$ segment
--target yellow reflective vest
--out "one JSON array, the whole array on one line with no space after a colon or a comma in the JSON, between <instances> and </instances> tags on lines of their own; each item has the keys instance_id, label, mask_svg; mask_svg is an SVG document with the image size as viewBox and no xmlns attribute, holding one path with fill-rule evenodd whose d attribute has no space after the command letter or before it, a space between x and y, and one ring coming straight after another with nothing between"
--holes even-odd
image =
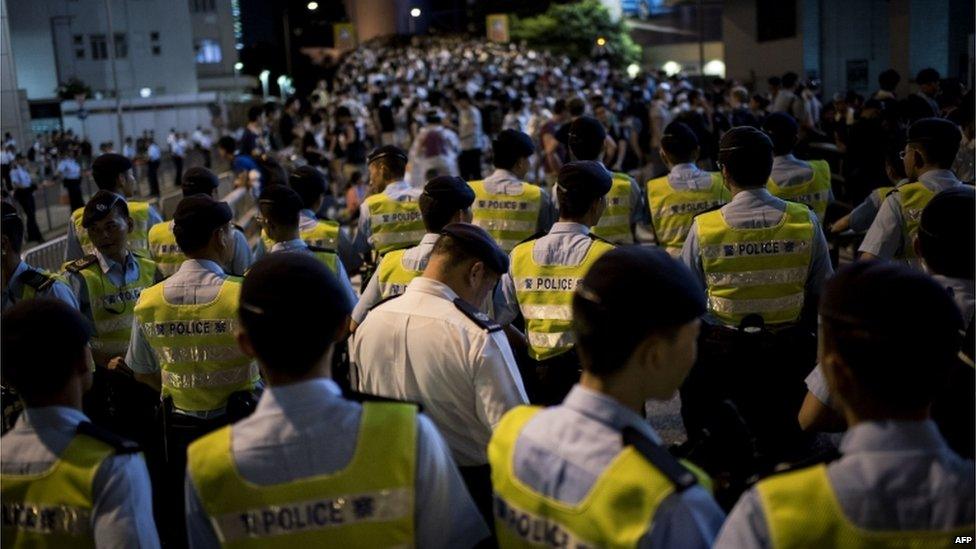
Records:
<instances>
[{"instance_id":1,"label":"yellow reflective vest","mask_svg":"<svg viewBox=\"0 0 976 549\"><path fill-rule=\"evenodd\" d=\"M581 263L574 265L542 265L535 262L532 256L535 240L520 244L511 252L511 268L518 304L525 321L530 356L537 360L544 360L569 351L575 343L575 337L572 331L572 298L576 285L581 281L595 261L615 246L602 240L594 239Z\"/></svg>"},{"instance_id":2,"label":"yellow reflective vest","mask_svg":"<svg viewBox=\"0 0 976 549\"><path fill-rule=\"evenodd\" d=\"M259 369L238 347L235 333L241 284L239 277L226 277L214 301L208 303L189 305L172 305L164 297L164 283L157 284L145 290L134 308L137 321L160 367L163 397L172 397L173 405L178 409L198 412L218 409L226 405L228 397L234 392L253 389L259 381Z\"/></svg>"},{"instance_id":3,"label":"yellow reflective vest","mask_svg":"<svg viewBox=\"0 0 976 549\"><path fill-rule=\"evenodd\" d=\"M648 531L659 504L674 492L674 484L632 446L625 446L597 479L587 495L576 504L566 504L537 492L522 482L515 474L514 465L515 446L522 429L542 408L532 406L519 406L509 411L502 419L489 442L488 453L493 487L496 498L494 507L496 532L500 548L559 547L588 547L633 548ZM689 467L696 476L705 477L697 468Z\"/></svg>"},{"instance_id":4,"label":"yellow reflective vest","mask_svg":"<svg viewBox=\"0 0 976 549\"><path fill-rule=\"evenodd\" d=\"M402 200L396 200L383 193L379 193L367 197L363 203L367 206L370 218L371 230L370 242L375 250L381 255L393 250L417 245L426 232L419 208L418 203L410 197L404 196Z\"/></svg>"},{"instance_id":5,"label":"yellow reflective vest","mask_svg":"<svg viewBox=\"0 0 976 549\"><path fill-rule=\"evenodd\" d=\"M148 235L148 242L150 253L163 275L168 277L173 275L187 258L183 253L176 241L172 221L157 224L150 228Z\"/></svg>"},{"instance_id":6,"label":"yellow reflective vest","mask_svg":"<svg viewBox=\"0 0 976 549\"><path fill-rule=\"evenodd\" d=\"M972 537L975 525L971 524L957 528L937 531L900 530L894 531L868 530L851 523L840 506L829 479L825 464L812 467L777 475L760 481L756 488L760 499L773 548L826 547L841 549L898 549L947 548L957 546L956 536Z\"/></svg>"},{"instance_id":7,"label":"yellow reflective vest","mask_svg":"<svg viewBox=\"0 0 976 549\"><path fill-rule=\"evenodd\" d=\"M4 473L0 478L0 496L3 518L0 541L4 548L22 548L95 547L92 519L94 504L93 481L103 462L115 453L115 448L100 439L77 433L49 470L40 473L23 475Z\"/></svg>"},{"instance_id":8,"label":"yellow reflective vest","mask_svg":"<svg viewBox=\"0 0 976 549\"><path fill-rule=\"evenodd\" d=\"M470 181L469 185L475 193L475 200L471 207L472 215L472 223L485 229L506 253L510 252L516 245L535 234L537 230L542 197L541 190L538 186L528 183L522 182L522 193L518 195L488 193L484 181Z\"/></svg>"},{"instance_id":9,"label":"yellow reflective vest","mask_svg":"<svg viewBox=\"0 0 976 549\"><path fill-rule=\"evenodd\" d=\"M225 427L209 434L191 444L188 451L188 470L190 479L223 547L232 548L359 547L411 547L415 545L414 498L416 455L416 407L407 404L368 402L363 405L362 417L352 461L344 468L334 473L297 479L280 484L258 485L241 477L235 464L231 449L231 426Z\"/></svg>"},{"instance_id":10,"label":"yellow reflective vest","mask_svg":"<svg viewBox=\"0 0 976 549\"><path fill-rule=\"evenodd\" d=\"M914 249L914 240L919 228L921 214L928 202L935 196L936 192L930 189L920 182L914 182L897 187L893 192L897 192L900 198L899 202L902 216L903 245L901 249L901 254L895 259L903 259L916 264L918 259Z\"/></svg>"},{"instance_id":11,"label":"yellow reflective vest","mask_svg":"<svg viewBox=\"0 0 976 549\"><path fill-rule=\"evenodd\" d=\"M810 218L809 210L805 205L787 202L785 215L777 225L766 228L733 228L726 223L720 210L700 214L696 219L701 258L707 288L709 312L717 319L730 326L738 326L746 315L759 314L767 325L789 323L798 320L804 301L804 291L812 255L812 247L815 227Z\"/></svg>"},{"instance_id":12,"label":"yellow reflective vest","mask_svg":"<svg viewBox=\"0 0 976 549\"><path fill-rule=\"evenodd\" d=\"M810 180L798 185L788 186L780 186L770 178L767 185L770 193L784 200L805 204L816 213L819 219L823 220L828 203L831 189L831 176L829 164L823 160L812 160L807 162L813 170L813 174Z\"/></svg>"},{"instance_id":13,"label":"yellow reflective vest","mask_svg":"<svg viewBox=\"0 0 976 549\"><path fill-rule=\"evenodd\" d=\"M126 200L130 216L134 222L133 231L128 235L129 250L149 254L148 234L150 229L149 218L150 205L146 202ZM95 253L95 247L82 224L84 208L79 208L72 212L71 218L78 241L85 255Z\"/></svg>"},{"instance_id":14,"label":"yellow reflective vest","mask_svg":"<svg viewBox=\"0 0 976 549\"><path fill-rule=\"evenodd\" d=\"M338 250L338 246L340 226L336 222L321 220L317 220L316 225L312 228L300 231L300 237L308 246L313 247L322 248L334 251ZM261 238L265 247L268 252L274 244L274 242L263 228L261 234Z\"/></svg>"},{"instance_id":15,"label":"yellow reflective vest","mask_svg":"<svg viewBox=\"0 0 976 549\"><path fill-rule=\"evenodd\" d=\"M607 200L607 206L598 223L591 230L593 234L615 244L630 244L634 242L631 222L633 209L640 206L631 203L631 196L632 184L630 176L624 173L613 172L611 189L606 196Z\"/></svg>"},{"instance_id":16,"label":"yellow reflective vest","mask_svg":"<svg viewBox=\"0 0 976 549\"><path fill-rule=\"evenodd\" d=\"M713 172L709 174L711 181L710 187L704 190L688 189L676 189L670 185L667 176L651 179L647 184L648 203L653 227L658 240L658 246L662 247L673 257L679 256L696 215L727 203L730 199L730 194L724 186L721 173Z\"/></svg>"},{"instance_id":17,"label":"yellow reflective vest","mask_svg":"<svg viewBox=\"0 0 976 549\"><path fill-rule=\"evenodd\" d=\"M422 274L423 270L417 270L403 263L405 250L396 250L385 255L381 261L376 271L381 297L385 299L391 296L403 294L411 281Z\"/></svg>"}]
</instances>

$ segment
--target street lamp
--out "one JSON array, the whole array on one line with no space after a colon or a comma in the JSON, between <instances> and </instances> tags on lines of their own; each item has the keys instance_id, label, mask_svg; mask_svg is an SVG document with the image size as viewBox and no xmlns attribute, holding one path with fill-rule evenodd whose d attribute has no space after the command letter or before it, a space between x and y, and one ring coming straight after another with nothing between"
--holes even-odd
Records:
<instances>
[{"instance_id":1,"label":"street lamp","mask_svg":"<svg viewBox=\"0 0 976 549\"><path fill-rule=\"evenodd\" d=\"M420 18L421 12L420 8L414 7L409 12L410 17L409 22L409 31L411 35L416 34L416 19Z\"/></svg>"},{"instance_id":2,"label":"street lamp","mask_svg":"<svg viewBox=\"0 0 976 549\"><path fill-rule=\"evenodd\" d=\"M318 3L314 1L310 1L307 5L307 9L310 11L314 11L318 9L319 5Z\"/></svg>"},{"instance_id":3,"label":"street lamp","mask_svg":"<svg viewBox=\"0 0 976 549\"><path fill-rule=\"evenodd\" d=\"M410 14L412 18L416 18L420 17L421 13L420 9L415 7L410 10Z\"/></svg>"},{"instance_id":4,"label":"street lamp","mask_svg":"<svg viewBox=\"0 0 976 549\"><path fill-rule=\"evenodd\" d=\"M606 39L602 36L597 38L596 43L598 46L602 47L606 45Z\"/></svg>"},{"instance_id":5,"label":"street lamp","mask_svg":"<svg viewBox=\"0 0 976 549\"><path fill-rule=\"evenodd\" d=\"M269 93L269 84L270 70L263 70L259 75L259 80L261 81L263 94L264 97L267 97Z\"/></svg>"},{"instance_id":6,"label":"street lamp","mask_svg":"<svg viewBox=\"0 0 976 549\"><path fill-rule=\"evenodd\" d=\"M243 70L244 66L242 62L236 62L234 66L235 71L239 71Z\"/></svg>"}]
</instances>

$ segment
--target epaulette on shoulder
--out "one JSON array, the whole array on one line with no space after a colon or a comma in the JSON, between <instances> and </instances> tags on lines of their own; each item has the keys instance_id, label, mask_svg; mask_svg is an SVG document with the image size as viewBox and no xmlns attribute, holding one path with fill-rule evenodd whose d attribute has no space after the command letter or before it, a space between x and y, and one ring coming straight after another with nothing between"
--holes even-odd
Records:
<instances>
[{"instance_id":1,"label":"epaulette on shoulder","mask_svg":"<svg viewBox=\"0 0 976 549\"><path fill-rule=\"evenodd\" d=\"M543 231L539 231L524 239L517 243L516 246L521 244L535 240L540 238L546 235L547 233Z\"/></svg>"},{"instance_id":2,"label":"epaulette on shoulder","mask_svg":"<svg viewBox=\"0 0 976 549\"><path fill-rule=\"evenodd\" d=\"M240 225L236 223L232 224L232 226L237 230L243 233L245 233L245 232L244 228Z\"/></svg>"},{"instance_id":3,"label":"epaulette on shoulder","mask_svg":"<svg viewBox=\"0 0 976 549\"><path fill-rule=\"evenodd\" d=\"M64 270L70 272L77 273L97 263L99 258L94 254L89 254L81 258L70 262L64 265Z\"/></svg>"},{"instance_id":4,"label":"epaulette on shoulder","mask_svg":"<svg viewBox=\"0 0 976 549\"><path fill-rule=\"evenodd\" d=\"M696 217L721 209L724 205L725 204L720 204L708 208L696 214L694 217Z\"/></svg>"},{"instance_id":5,"label":"epaulette on shoulder","mask_svg":"<svg viewBox=\"0 0 976 549\"><path fill-rule=\"evenodd\" d=\"M591 232L588 235L590 239L594 240L595 241L599 241L615 246L617 245L610 241Z\"/></svg>"},{"instance_id":6,"label":"epaulette on shoulder","mask_svg":"<svg viewBox=\"0 0 976 549\"><path fill-rule=\"evenodd\" d=\"M376 308L383 304L399 297L404 294L394 294L380 300L369 309L369 312Z\"/></svg>"},{"instance_id":7,"label":"epaulette on shoulder","mask_svg":"<svg viewBox=\"0 0 976 549\"><path fill-rule=\"evenodd\" d=\"M842 454L834 447L817 452L811 456L795 462L781 463L776 466L773 471L761 475L760 480L767 478L800 470L823 464L827 464L840 458Z\"/></svg>"},{"instance_id":8,"label":"epaulette on shoulder","mask_svg":"<svg viewBox=\"0 0 976 549\"><path fill-rule=\"evenodd\" d=\"M21 283L32 288L37 292L40 292L50 288L57 279L52 274L31 268L17 277Z\"/></svg>"},{"instance_id":9,"label":"epaulette on shoulder","mask_svg":"<svg viewBox=\"0 0 976 549\"><path fill-rule=\"evenodd\" d=\"M88 422L82 422L77 426L76 434L85 435L105 443L113 447L117 454L131 454L141 451L140 446L135 442L115 434L108 430Z\"/></svg>"},{"instance_id":10,"label":"epaulette on shoulder","mask_svg":"<svg viewBox=\"0 0 976 549\"><path fill-rule=\"evenodd\" d=\"M330 253L334 254L338 252L333 249L324 247L311 245L307 245L307 247L311 252L322 253Z\"/></svg>"},{"instance_id":11,"label":"epaulette on shoulder","mask_svg":"<svg viewBox=\"0 0 976 549\"><path fill-rule=\"evenodd\" d=\"M402 400L350 390L343 392L343 395L346 399L361 403L368 402L393 403L400 404L406 404L414 406L417 408L418 413L423 411L423 408L421 404L417 402L406 400Z\"/></svg>"},{"instance_id":12,"label":"epaulette on shoulder","mask_svg":"<svg viewBox=\"0 0 976 549\"><path fill-rule=\"evenodd\" d=\"M454 305L463 313L480 327L488 332L492 332L501 330L503 326L492 320L489 316L461 298L460 297L453 300Z\"/></svg>"},{"instance_id":13,"label":"epaulette on shoulder","mask_svg":"<svg viewBox=\"0 0 976 549\"><path fill-rule=\"evenodd\" d=\"M674 485L676 492L680 493L697 484L697 480L694 474L682 464L663 447L632 427L626 427L623 432L623 443L627 446L631 446Z\"/></svg>"}]
</instances>

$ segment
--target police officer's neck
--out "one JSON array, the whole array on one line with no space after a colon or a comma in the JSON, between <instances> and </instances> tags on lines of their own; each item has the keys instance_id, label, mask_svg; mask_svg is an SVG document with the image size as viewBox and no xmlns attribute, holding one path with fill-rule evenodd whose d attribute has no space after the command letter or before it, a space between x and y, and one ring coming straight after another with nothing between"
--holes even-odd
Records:
<instances>
[{"instance_id":1,"label":"police officer's neck","mask_svg":"<svg viewBox=\"0 0 976 549\"><path fill-rule=\"evenodd\" d=\"M921 166L916 169L916 175L912 180L916 181L923 175L930 172L945 170L948 169L943 167L936 164L928 164Z\"/></svg>"},{"instance_id":2,"label":"police officer's neck","mask_svg":"<svg viewBox=\"0 0 976 549\"><path fill-rule=\"evenodd\" d=\"M128 248L124 247L115 252L107 253L99 248L98 252L105 258L121 265L125 265L125 262L129 252Z\"/></svg>"},{"instance_id":3,"label":"police officer's neck","mask_svg":"<svg viewBox=\"0 0 976 549\"><path fill-rule=\"evenodd\" d=\"M899 421L923 421L929 419L930 416L928 407L919 409L905 410L894 409L888 406L878 406L862 400L858 402L857 407L845 406L844 415L849 429L859 423L874 422Z\"/></svg>"},{"instance_id":4,"label":"police officer's neck","mask_svg":"<svg viewBox=\"0 0 976 549\"><path fill-rule=\"evenodd\" d=\"M33 395L29 397L26 395L22 395L26 408L36 408L57 406L70 408L81 410L83 401L84 387L82 377L74 374L69 380L63 389L53 394L43 395Z\"/></svg>"},{"instance_id":5,"label":"police officer's neck","mask_svg":"<svg viewBox=\"0 0 976 549\"><path fill-rule=\"evenodd\" d=\"M331 379L331 366L334 346L330 346L327 351L314 366L307 371L301 374L297 374L280 372L266 366L262 369L265 375L265 381L271 387L278 387L296 384L319 379Z\"/></svg>"},{"instance_id":6,"label":"police officer's neck","mask_svg":"<svg viewBox=\"0 0 976 549\"><path fill-rule=\"evenodd\" d=\"M642 383L636 383L627 375L619 374L605 377L601 377L584 370L581 376L579 384L586 389L611 397L622 405L640 414L644 414L644 406L648 396L637 388L642 387Z\"/></svg>"}]
</instances>

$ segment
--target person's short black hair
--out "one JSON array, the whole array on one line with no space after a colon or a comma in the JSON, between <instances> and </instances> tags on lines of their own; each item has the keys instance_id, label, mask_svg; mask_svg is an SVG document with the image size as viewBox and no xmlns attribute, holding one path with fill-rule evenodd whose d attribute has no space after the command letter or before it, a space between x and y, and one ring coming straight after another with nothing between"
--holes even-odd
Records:
<instances>
[{"instance_id":1,"label":"person's short black hair","mask_svg":"<svg viewBox=\"0 0 976 549\"><path fill-rule=\"evenodd\" d=\"M719 155L719 162L728 172L735 184L741 188L762 188L767 184L772 169L773 153L773 146L767 135L759 130L748 126L742 126L733 128L724 134L720 142Z\"/></svg>"},{"instance_id":2,"label":"person's short black hair","mask_svg":"<svg viewBox=\"0 0 976 549\"><path fill-rule=\"evenodd\" d=\"M585 112L586 108L586 104L584 100L577 96L570 99L567 104L567 108L569 112L572 117L582 116Z\"/></svg>"},{"instance_id":3,"label":"person's short black hair","mask_svg":"<svg viewBox=\"0 0 976 549\"><path fill-rule=\"evenodd\" d=\"M305 208L311 209L322 196L326 194L327 188L325 177L319 170L311 166L302 166L292 171L289 178L289 185L298 195L301 199Z\"/></svg>"},{"instance_id":4,"label":"person's short black hair","mask_svg":"<svg viewBox=\"0 0 976 549\"><path fill-rule=\"evenodd\" d=\"M569 124L568 143L570 150L575 158L579 160L596 160L603 151L607 134L605 128L599 120L586 116L580 116Z\"/></svg>"},{"instance_id":5,"label":"person's short black hair","mask_svg":"<svg viewBox=\"0 0 976 549\"><path fill-rule=\"evenodd\" d=\"M218 147L228 153L233 154L236 152L236 143L232 136L222 136L218 141Z\"/></svg>"},{"instance_id":6,"label":"person's short black hair","mask_svg":"<svg viewBox=\"0 0 976 549\"><path fill-rule=\"evenodd\" d=\"M14 206L7 202L0 202L0 207L2 207L2 222L0 222L0 231L7 237L14 252L19 254L23 249L25 227L23 222Z\"/></svg>"},{"instance_id":7,"label":"person's short black hair","mask_svg":"<svg viewBox=\"0 0 976 549\"><path fill-rule=\"evenodd\" d=\"M219 179L216 174L209 169L201 166L194 166L184 172L181 184L181 190L184 197L196 194L213 194L215 190L219 185Z\"/></svg>"},{"instance_id":8,"label":"person's short black hair","mask_svg":"<svg viewBox=\"0 0 976 549\"><path fill-rule=\"evenodd\" d=\"M885 147L885 163L887 168L893 171L895 175L899 176L899 179L903 179L907 177L903 160L900 156L904 149L904 142L898 142Z\"/></svg>"},{"instance_id":9,"label":"person's short black hair","mask_svg":"<svg viewBox=\"0 0 976 549\"><path fill-rule=\"evenodd\" d=\"M769 137L773 145L773 153L777 156L789 154L793 149L796 143L799 130L799 126L794 118L790 114L783 112L775 112L766 117L762 125L762 129Z\"/></svg>"},{"instance_id":10,"label":"person's short black hair","mask_svg":"<svg viewBox=\"0 0 976 549\"><path fill-rule=\"evenodd\" d=\"M296 191L286 185L274 185L265 188L259 197L258 205L262 215L276 225L285 226L297 226L300 222L300 212L305 205Z\"/></svg>"},{"instance_id":11,"label":"person's short black hair","mask_svg":"<svg viewBox=\"0 0 976 549\"><path fill-rule=\"evenodd\" d=\"M29 401L34 398L54 395L63 390L71 377L78 362L85 359L85 350L91 338L91 326L81 314L68 304L56 299L40 297L34 299L20 301L2 314L3 329L0 333L0 368L4 384L12 387ZM52 335L56 335L57 344L51 345Z\"/></svg>"},{"instance_id":12,"label":"person's short black hair","mask_svg":"<svg viewBox=\"0 0 976 549\"><path fill-rule=\"evenodd\" d=\"M976 206L976 190L966 184L941 191L934 196L923 210L917 235L923 259L933 273L952 278L973 279L976 272Z\"/></svg>"},{"instance_id":13,"label":"person's short black hair","mask_svg":"<svg viewBox=\"0 0 976 549\"><path fill-rule=\"evenodd\" d=\"M336 340L347 321L352 308L348 295L337 279L323 263L310 254L287 252L267 255L253 264L243 282L240 296L239 317L257 356L265 368L273 372L296 377L304 375L317 365ZM307 312L315 310L315 322L309 322Z\"/></svg>"},{"instance_id":14,"label":"person's short black hair","mask_svg":"<svg viewBox=\"0 0 976 549\"><path fill-rule=\"evenodd\" d=\"M555 101L552 111L554 115L559 115L567 111L567 107L565 99L560 98Z\"/></svg>"},{"instance_id":15,"label":"person's short black hair","mask_svg":"<svg viewBox=\"0 0 976 549\"><path fill-rule=\"evenodd\" d=\"M594 198L590 196L582 196L565 192L556 192L557 200L560 216L569 219L579 219L585 215L599 198Z\"/></svg>"},{"instance_id":16,"label":"person's short black hair","mask_svg":"<svg viewBox=\"0 0 976 549\"><path fill-rule=\"evenodd\" d=\"M924 68L917 73L915 80L916 84L921 85L939 82L941 78L939 72L933 68Z\"/></svg>"},{"instance_id":17,"label":"person's short black hair","mask_svg":"<svg viewBox=\"0 0 976 549\"><path fill-rule=\"evenodd\" d=\"M176 242L184 253L191 254L203 249L209 244L215 231L220 229L233 219L233 212L225 202L215 200L210 194L197 194L183 198L177 206L173 219L173 231Z\"/></svg>"},{"instance_id":18,"label":"person's short black hair","mask_svg":"<svg viewBox=\"0 0 976 549\"><path fill-rule=\"evenodd\" d=\"M959 128L953 123L941 118L924 118L914 122L908 129L907 142L922 151L927 162L937 165L942 168L947 169L951 167L956 157L962 138Z\"/></svg>"},{"instance_id":19,"label":"person's short black hair","mask_svg":"<svg viewBox=\"0 0 976 549\"><path fill-rule=\"evenodd\" d=\"M881 90L892 92L895 90L900 82L901 78L900 74L896 71L892 69L887 69L879 74L878 79L879 86Z\"/></svg>"},{"instance_id":20,"label":"person's short black hair","mask_svg":"<svg viewBox=\"0 0 976 549\"><path fill-rule=\"evenodd\" d=\"M942 386L960 348L962 319L958 309L943 287L927 274L893 262L859 261L839 270L826 284L820 307L821 338L826 352L837 354L857 382L861 394L847 396L852 406L872 405L888 412L911 412L925 409Z\"/></svg>"},{"instance_id":21,"label":"person's short black hair","mask_svg":"<svg viewBox=\"0 0 976 549\"><path fill-rule=\"evenodd\" d=\"M82 216L82 227L87 229L97 222L110 216L113 212L118 214L125 219L131 219L127 203L124 197L114 192L106 190L99 190L93 195L84 208Z\"/></svg>"},{"instance_id":22,"label":"person's short black hair","mask_svg":"<svg viewBox=\"0 0 976 549\"><path fill-rule=\"evenodd\" d=\"M786 72L782 77L781 83L784 88L791 88L795 86L799 78L797 74L793 72Z\"/></svg>"},{"instance_id":23,"label":"person's short black hair","mask_svg":"<svg viewBox=\"0 0 976 549\"><path fill-rule=\"evenodd\" d=\"M394 179L401 179L405 176L407 160L404 156L392 155L384 155L368 162L369 165L377 165L380 169L384 170Z\"/></svg>"},{"instance_id":24,"label":"person's short black hair","mask_svg":"<svg viewBox=\"0 0 976 549\"><path fill-rule=\"evenodd\" d=\"M495 167L507 170L511 170L520 159L529 157L534 153L535 149L534 145L530 137L523 133L516 130L506 129L499 133L492 143L493 163Z\"/></svg>"},{"instance_id":25,"label":"person's short black hair","mask_svg":"<svg viewBox=\"0 0 976 549\"><path fill-rule=\"evenodd\" d=\"M767 84L771 87L778 87L782 85L782 81L780 77L776 76L772 76L767 79Z\"/></svg>"},{"instance_id":26,"label":"person's short black hair","mask_svg":"<svg viewBox=\"0 0 976 549\"><path fill-rule=\"evenodd\" d=\"M661 147L675 163L681 163L692 162L696 159L699 148L698 138L692 129L682 122L674 121L667 125L664 130L661 140Z\"/></svg>"},{"instance_id":27,"label":"person's short black hair","mask_svg":"<svg viewBox=\"0 0 976 549\"><path fill-rule=\"evenodd\" d=\"M248 122L256 122L265 111L264 107L260 105L256 105L249 108L248 113Z\"/></svg>"},{"instance_id":28,"label":"person's short black hair","mask_svg":"<svg viewBox=\"0 0 976 549\"><path fill-rule=\"evenodd\" d=\"M124 156L112 153L100 155L92 164L92 177L99 189L115 190L118 186L118 176L131 169L132 165L131 161Z\"/></svg>"}]
</instances>

